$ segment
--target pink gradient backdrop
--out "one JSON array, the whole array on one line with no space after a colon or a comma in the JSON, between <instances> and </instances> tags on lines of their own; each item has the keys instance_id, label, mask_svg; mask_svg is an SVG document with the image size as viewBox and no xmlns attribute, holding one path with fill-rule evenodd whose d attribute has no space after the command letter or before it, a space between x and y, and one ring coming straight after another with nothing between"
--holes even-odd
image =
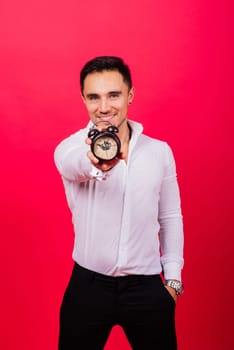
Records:
<instances>
[{"instance_id":1,"label":"pink gradient backdrop","mask_svg":"<svg viewBox=\"0 0 234 350\"><path fill-rule=\"evenodd\" d=\"M1 229L0 348L6 350L55 350L57 345L58 317L60 302L72 268L71 252L73 243L73 228L61 181L53 163L53 150L60 140L86 124L87 116L79 96L79 72L84 62L96 55L108 54L122 56L130 65L136 90L136 97L128 115L133 119L143 122L147 134L167 141L174 150L181 190L185 230L185 267L184 271L185 295L178 301L177 316L179 350L212 350L229 349L232 343L233 287L233 175L233 114L234 110L233 87L233 1L179 1L168 0L122 1L114 2L103 0L96 2L42 0L38 1L20 0L2 0L0 6L0 118L1 172L0 221ZM122 330L115 326L104 350L130 349Z\"/></svg>"}]
</instances>

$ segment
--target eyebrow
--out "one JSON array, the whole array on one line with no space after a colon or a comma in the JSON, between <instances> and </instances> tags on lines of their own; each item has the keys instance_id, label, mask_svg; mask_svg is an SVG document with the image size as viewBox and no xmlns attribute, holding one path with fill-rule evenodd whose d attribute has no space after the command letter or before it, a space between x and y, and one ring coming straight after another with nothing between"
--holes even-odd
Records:
<instances>
[{"instance_id":1,"label":"eyebrow","mask_svg":"<svg viewBox=\"0 0 234 350\"><path fill-rule=\"evenodd\" d=\"M123 91L116 90L108 92L109 96L111 94L119 94L119 96L122 92Z\"/></svg>"},{"instance_id":2,"label":"eyebrow","mask_svg":"<svg viewBox=\"0 0 234 350\"><path fill-rule=\"evenodd\" d=\"M85 96L88 98L98 97L98 94L94 93L90 93Z\"/></svg>"},{"instance_id":3,"label":"eyebrow","mask_svg":"<svg viewBox=\"0 0 234 350\"><path fill-rule=\"evenodd\" d=\"M118 90L112 90L114 91L110 91L106 94L110 95L114 94L121 95L122 93L122 91ZM88 98L99 97L99 94L95 93L89 93L85 96Z\"/></svg>"}]
</instances>

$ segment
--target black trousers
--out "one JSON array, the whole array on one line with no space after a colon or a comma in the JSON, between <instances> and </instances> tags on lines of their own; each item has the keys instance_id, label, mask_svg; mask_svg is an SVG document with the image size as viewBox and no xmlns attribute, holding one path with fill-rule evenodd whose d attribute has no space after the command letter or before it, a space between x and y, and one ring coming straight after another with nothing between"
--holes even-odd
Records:
<instances>
[{"instance_id":1,"label":"black trousers","mask_svg":"<svg viewBox=\"0 0 234 350\"><path fill-rule=\"evenodd\" d=\"M103 349L111 330L114 325L120 325L123 329L127 337L129 342L134 350L146 350L150 349L165 350L176 350L177 346L175 326L175 302L163 284L160 275L134 275L115 277L103 275L84 268L75 263L70 280L64 295L61 307L60 314L59 350L99 350Z\"/></svg>"}]
</instances>

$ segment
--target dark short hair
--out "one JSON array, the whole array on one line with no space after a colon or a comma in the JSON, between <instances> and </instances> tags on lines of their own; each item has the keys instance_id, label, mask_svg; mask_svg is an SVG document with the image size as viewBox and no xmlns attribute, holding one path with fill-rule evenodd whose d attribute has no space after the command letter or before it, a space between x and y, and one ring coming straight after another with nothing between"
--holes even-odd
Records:
<instances>
[{"instance_id":1,"label":"dark short hair","mask_svg":"<svg viewBox=\"0 0 234 350\"><path fill-rule=\"evenodd\" d=\"M131 73L129 68L124 62L122 58L114 56L99 56L92 59L85 64L80 73L80 85L81 91L83 94L84 85L84 81L87 75L93 73L93 72L112 71L118 71L122 76L124 81L128 86L130 90L132 86L132 84Z\"/></svg>"}]
</instances>

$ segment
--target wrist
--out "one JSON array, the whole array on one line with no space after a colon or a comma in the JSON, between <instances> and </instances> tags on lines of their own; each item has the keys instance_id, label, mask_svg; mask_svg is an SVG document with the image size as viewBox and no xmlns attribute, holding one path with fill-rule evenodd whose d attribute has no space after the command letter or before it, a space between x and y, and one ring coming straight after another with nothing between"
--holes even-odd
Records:
<instances>
[{"instance_id":1,"label":"wrist","mask_svg":"<svg viewBox=\"0 0 234 350\"><path fill-rule=\"evenodd\" d=\"M169 279L171 280L165 280L164 285L172 288L175 290L177 296L181 295L184 291L184 286L182 282L177 280Z\"/></svg>"},{"instance_id":2,"label":"wrist","mask_svg":"<svg viewBox=\"0 0 234 350\"><path fill-rule=\"evenodd\" d=\"M101 171L105 173L108 172L112 169L113 169L113 166L107 169Z\"/></svg>"}]
</instances>

